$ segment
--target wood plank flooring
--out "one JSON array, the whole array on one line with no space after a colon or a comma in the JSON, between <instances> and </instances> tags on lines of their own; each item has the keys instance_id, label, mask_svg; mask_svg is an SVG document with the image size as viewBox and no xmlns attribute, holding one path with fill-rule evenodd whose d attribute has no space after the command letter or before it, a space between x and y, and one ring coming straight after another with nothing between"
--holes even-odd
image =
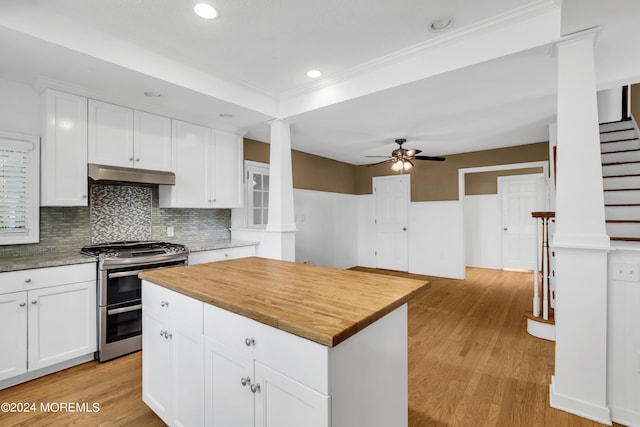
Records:
<instances>
[{"instance_id":1,"label":"wood plank flooring","mask_svg":"<svg viewBox=\"0 0 640 427\"><path fill-rule=\"evenodd\" d=\"M599 424L548 407L548 384L553 373L554 343L535 338L527 334L523 312L529 308L532 289L531 273L510 272L468 268L466 281L428 277L433 287L409 304L409 427L438 426L546 426L591 427ZM0 391L0 402L76 402L100 403L100 411L92 413L0 413L0 426L163 426L162 422L141 400L141 352L104 363L92 362ZM385 274L407 274L385 271L376 271ZM427 276L407 276L420 278Z\"/></svg>"}]
</instances>

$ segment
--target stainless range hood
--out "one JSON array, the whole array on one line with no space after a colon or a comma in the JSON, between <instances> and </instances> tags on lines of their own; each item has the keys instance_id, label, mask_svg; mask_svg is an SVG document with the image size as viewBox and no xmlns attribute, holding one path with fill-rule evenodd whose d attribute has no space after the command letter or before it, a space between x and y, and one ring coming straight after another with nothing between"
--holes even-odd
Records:
<instances>
[{"instance_id":1,"label":"stainless range hood","mask_svg":"<svg viewBox=\"0 0 640 427\"><path fill-rule=\"evenodd\" d=\"M141 183L168 185L175 185L175 174L170 172L129 168L95 164L88 164L88 176L94 180L102 180Z\"/></svg>"}]
</instances>

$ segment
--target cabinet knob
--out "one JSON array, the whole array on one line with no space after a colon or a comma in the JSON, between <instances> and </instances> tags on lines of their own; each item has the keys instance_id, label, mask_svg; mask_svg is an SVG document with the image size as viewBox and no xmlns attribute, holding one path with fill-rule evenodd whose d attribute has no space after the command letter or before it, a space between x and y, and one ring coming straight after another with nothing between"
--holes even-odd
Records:
<instances>
[{"instance_id":1,"label":"cabinet knob","mask_svg":"<svg viewBox=\"0 0 640 427\"><path fill-rule=\"evenodd\" d=\"M31 282L31 278L27 278L23 281L25 281L25 283L30 283Z\"/></svg>"},{"instance_id":2,"label":"cabinet knob","mask_svg":"<svg viewBox=\"0 0 640 427\"><path fill-rule=\"evenodd\" d=\"M246 338L245 341L246 346L249 347L255 345L255 340L252 336L251 338Z\"/></svg>"},{"instance_id":3,"label":"cabinet knob","mask_svg":"<svg viewBox=\"0 0 640 427\"><path fill-rule=\"evenodd\" d=\"M87 195L86 194L82 194L81 198L84 199L88 198L87 197Z\"/></svg>"},{"instance_id":4,"label":"cabinet knob","mask_svg":"<svg viewBox=\"0 0 640 427\"><path fill-rule=\"evenodd\" d=\"M165 331L163 330L160 331L160 336L163 337L165 333Z\"/></svg>"},{"instance_id":5,"label":"cabinet knob","mask_svg":"<svg viewBox=\"0 0 640 427\"><path fill-rule=\"evenodd\" d=\"M37 304L37 300L32 300L31 303L33 305Z\"/></svg>"},{"instance_id":6,"label":"cabinet knob","mask_svg":"<svg viewBox=\"0 0 640 427\"><path fill-rule=\"evenodd\" d=\"M161 307L168 307L169 303L166 301L161 301Z\"/></svg>"},{"instance_id":7,"label":"cabinet knob","mask_svg":"<svg viewBox=\"0 0 640 427\"><path fill-rule=\"evenodd\" d=\"M260 384L256 384L258 383L250 385L250 388L253 393L259 392L260 390Z\"/></svg>"},{"instance_id":8,"label":"cabinet knob","mask_svg":"<svg viewBox=\"0 0 640 427\"><path fill-rule=\"evenodd\" d=\"M241 385L244 386L250 385L251 381L250 377L248 376L246 377L241 378Z\"/></svg>"},{"instance_id":9,"label":"cabinet knob","mask_svg":"<svg viewBox=\"0 0 640 427\"><path fill-rule=\"evenodd\" d=\"M26 305L26 303L24 302L22 302L18 305L21 307L25 307Z\"/></svg>"},{"instance_id":10,"label":"cabinet knob","mask_svg":"<svg viewBox=\"0 0 640 427\"><path fill-rule=\"evenodd\" d=\"M140 158L136 158L135 160L136 162L140 162Z\"/></svg>"},{"instance_id":11,"label":"cabinet knob","mask_svg":"<svg viewBox=\"0 0 640 427\"><path fill-rule=\"evenodd\" d=\"M129 161L133 161L134 159L135 158L131 157L130 156Z\"/></svg>"},{"instance_id":12,"label":"cabinet knob","mask_svg":"<svg viewBox=\"0 0 640 427\"><path fill-rule=\"evenodd\" d=\"M165 332L165 339L172 339L172 334L167 332Z\"/></svg>"}]
</instances>

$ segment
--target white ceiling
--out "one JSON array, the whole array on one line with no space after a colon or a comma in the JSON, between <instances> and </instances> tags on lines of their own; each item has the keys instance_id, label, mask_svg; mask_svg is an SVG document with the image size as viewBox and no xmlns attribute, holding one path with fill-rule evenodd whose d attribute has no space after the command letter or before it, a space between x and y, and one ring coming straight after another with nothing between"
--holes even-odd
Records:
<instances>
[{"instance_id":1,"label":"white ceiling","mask_svg":"<svg viewBox=\"0 0 640 427\"><path fill-rule=\"evenodd\" d=\"M406 137L410 148L419 148L429 155L443 155L547 140L547 126L555 117L556 61L551 44L562 35L601 24L596 49L596 70L601 89L640 80L640 55L632 56L640 44L640 2L630 0L563 0L561 22L558 0L367 0L314 2L303 0L235 1L209 0L219 10L219 18L206 22L192 13L193 0L3 0L0 4L0 78L39 86L55 87L157 113L240 132L259 140L269 142L268 119L285 118L292 122L292 145L296 149L356 164L366 163L365 155L385 155L393 148L393 138ZM429 21L441 16L454 16L454 27L446 33L428 32ZM304 73L312 67L324 71L323 78L312 82ZM162 92L162 98L152 99L142 95L147 89ZM232 113L234 118L220 118L221 113Z\"/></svg>"}]
</instances>

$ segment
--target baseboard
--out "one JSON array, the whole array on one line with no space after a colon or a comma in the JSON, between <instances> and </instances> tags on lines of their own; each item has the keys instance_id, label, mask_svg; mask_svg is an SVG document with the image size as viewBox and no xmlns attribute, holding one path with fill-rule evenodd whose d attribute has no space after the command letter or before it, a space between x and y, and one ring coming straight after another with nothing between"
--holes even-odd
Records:
<instances>
[{"instance_id":1,"label":"baseboard","mask_svg":"<svg viewBox=\"0 0 640 427\"><path fill-rule=\"evenodd\" d=\"M62 362L20 375L0 381L0 390L22 383L62 370L84 363L95 360L94 352Z\"/></svg>"},{"instance_id":2,"label":"baseboard","mask_svg":"<svg viewBox=\"0 0 640 427\"><path fill-rule=\"evenodd\" d=\"M609 407L595 405L591 403L555 392L554 378L552 375L552 381L550 385L550 406L557 409L585 418L589 419L608 425L612 425L611 414Z\"/></svg>"},{"instance_id":3,"label":"baseboard","mask_svg":"<svg viewBox=\"0 0 640 427\"><path fill-rule=\"evenodd\" d=\"M632 427L640 427L640 412L637 412L612 406L611 409L611 417L614 422Z\"/></svg>"}]
</instances>

